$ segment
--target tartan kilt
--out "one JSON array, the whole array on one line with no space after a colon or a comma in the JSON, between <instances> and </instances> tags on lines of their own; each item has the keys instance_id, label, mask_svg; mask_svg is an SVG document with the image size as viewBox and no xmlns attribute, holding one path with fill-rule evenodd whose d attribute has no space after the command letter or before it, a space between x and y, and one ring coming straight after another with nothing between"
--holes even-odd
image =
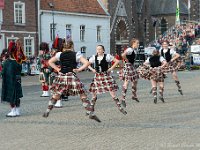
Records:
<instances>
[{"instance_id":1,"label":"tartan kilt","mask_svg":"<svg viewBox=\"0 0 200 150\"><path fill-rule=\"evenodd\" d=\"M155 68L150 67L149 70L149 75L150 79L155 81L158 82L164 82L164 78L166 77L164 70L160 67L153 67Z\"/></svg>"},{"instance_id":2,"label":"tartan kilt","mask_svg":"<svg viewBox=\"0 0 200 150\"><path fill-rule=\"evenodd\" d=\"M182 59L183 58L178 57L180 58L178 58L172 62L168 62L168 64L165 68L165 72L167 73L171 72L172 73L179 70L183 65L184 67L184 63Z\"/></svg>"},{"instance_id":3,"label":"tartan kilt","mask_svg":"<svg viewBox=\"0 0 200 150\"><path fill-rule=\"evenodd\" d=\"M73 96L80 94L82 94L86 93L85 88L84 90L84 86L80 80L74 73L70 72L69 72L65 74L59 73L58 76L56 76L50 89L53 95L54 94Z\"/></svg>"},{"instance_id":4,"label":"tartan kilt","mask_svg":"<svg viewBox=\"0 0 200 150\"><path fill-rule=\"evenodd\" d=\"M150 75L149 68L151 67L147 66L143 65L145 66L139 66L137 69L137 71L139 75L139 77L147 80L150 80Z\"/></svg>"},{"instance_id":5,"label":"tartan kilt","mask_svg":"<svg viewBox=\"0 0 200 150\"><path fill-rule=\"evenodd\" d=\"M133 82L133 81L138 80L139 76L138 73L131 63L125 63L124 66L122 76L122 80L125 81L125 80Z\"/></svg>"},{"instance_id":6,"label":"tartan kilt","mask_svg":"<svg viewBox=\"0 0 200 150\"><path fill-rule=\"evenodd\" d=\"M116 91L118 90L118 86L113 78L110 73L107 73L103 72L101 73L96 73L91 84L90 83L90 87L89 91L92 93L96 93L98 94L105 93L111 91Z\"/></svg>"}]
</instances>

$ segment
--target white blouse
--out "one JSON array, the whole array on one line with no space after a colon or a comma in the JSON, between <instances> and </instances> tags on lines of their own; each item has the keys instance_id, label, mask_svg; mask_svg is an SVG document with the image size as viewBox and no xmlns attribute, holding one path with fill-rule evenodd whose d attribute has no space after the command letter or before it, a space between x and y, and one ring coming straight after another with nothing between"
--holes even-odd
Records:
<instances>
[{"instance_id":1,"label":"white blouse","mask_svg":"<svg viewBox=\"0 0 200 150\"><path fill-rule=\"evenodd\" d=\"M112 62L114 60L114 56L110 55L111 54L106 54L106 61L108 62ZM93 55L89 60L90 63L94 64L95 62L95 55ZM97 56L97 59L99 62L100 63L104 56L105 55L101 56Z\"/></svg>"},{"instance_id":2,"label":"white blouse","mask_svg":"<svg viewBox=\"0 0 200 150\"><path fill-rule=\"evenodd\" d=\"M83 56L80 51L76 53L76 61L77 63L80 62L80 58ZM59 62L60 60L60 56L62 52L58 52L59 53L56 53L55 57Z\"/></svg>"}]
</instances>

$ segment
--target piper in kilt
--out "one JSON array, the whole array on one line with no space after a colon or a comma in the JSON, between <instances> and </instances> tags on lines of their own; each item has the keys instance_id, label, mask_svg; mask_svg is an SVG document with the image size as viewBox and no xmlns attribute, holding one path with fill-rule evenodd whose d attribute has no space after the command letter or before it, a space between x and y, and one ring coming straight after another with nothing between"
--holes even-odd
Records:
<instances>
[{"instance_id":1,"label":"piper in kilt","mask_svg":"<svg viewBox=\"0 0 200 150\"><path fill-rule=\"evenodd\" d=\"M163 69L166 65L167 63L165 59L161 56L160 55L158 50L154 50L152 56L148 57L144 64L144 65L148 71L150 73L147 73L148 77L146 75L145 79L150 79L152 86L152 93L154 97L154 102L156 105L157 101L157 85L159 88L159 95L160 93L159 99L164 103L163 93L164 91L164 83L165 73Z\"/></svg>"},{"instance_id":2,"label":"piper in kilt","mask_svg":"<svg viewBox=\"0 0 200 150\"><path fill-rule=\"evenodd\" d=\"M130 81L132 84L132 100L139 102L136 92L137 92L137 84L139 76L134 66L135 58L136 58L136 54L135 50L139 47L139 40L134 38L130 41L130 45L131 47L126 49L121 55L125 62L123 70L122 79L124 82L122 88L122 98L121 102L124 107L126 107L126 103L125 101L127 90Z\"/></svg>"},{"instance_id":3,"label":"piper in kilt","mask_svg":"<svg viewBox=\"0 0 200 150\"><path fill-rule=\"evenodd\" d=\"M49 47L47 43L43 42L40 45L40 53L39 58L41 59L39 59L41 66L40 71L39 80L42 84L42 88L43 94L42 93L41 97L49 97L49 88L48 84L49 80L50 70L49 66L48 61L51 57L49 50Z\"/></svg>"},{"instance_id":4,"label":"piper in kilt","mask_svg":"<svg viewBox=\"0 0 200 150\"><path fill-rule=\"evenodd\" d=\"M93 110L92 110L90 102L87 98L86 92L82 83L78 77L77 77L76 73L81 71L88 67L89 66L89 62L84 58L80 52L77 52L77 53L73 51L74 45L72 41L68 41L68 42L63 41L63 48L62 52L55 53L57 54L49 60L49 65L58 72L58 76L56 76L51 87L52 97L49 102L48 107L46 111L43 115L43 117L48 117L50 112L53 108L54 104L59 100L62 94L67 95L75 96L76 95L80 95L80 98L86 110L89 114L89 118L91 119L95 119L96 121L101 122L100 121L96 115L95 115ZM80 62L84 65L77 69L77 63ZM60 61L61 66L60 68L54 63L58 61Z\"/></svg>"},{"instance_id":5,"label":"piper in kilt","mask_svg":"<svg viewBox=\"0 0 200 150\"><path fill-rule=\"evenodd\" d=\"M169 72L173 73L172 74L173 79L174 79L176 84L178 88L178 91L182 96L183 94L181 87L180 82L178 78L177 73L176 73L181 66L183 61L182 60L179 54L174 51L174 50L169 48L169 45L167 41L164 41L162 44L162 49L160 50L161 56L162 56L166 59L167 63L168 63L166 69L167 67L166 71Z\"/></svg>"},{"instance_id":6,"label":"piper in kilt","mask_svg":"<svg viewBox=\"0 0 200 150\"><path fill-rule=\"evenodd\" d=\"M8 53L9 58L7 58L3 64L2 77L2 87L1 98L1 102L6 102L10 103L11 109L11 111L5 116L9 117L13 117L20 116L20 98L24 97L23 96L22 88L21 83L21 73L22 67L21 63L25 60L26 60L26 56L24 55L23 50L21 46L20 41L16 41L16 43L13 41L12 40L9 44L8 51L7 55ZM20 52L20 57L16 54L19 54Z\"/></svg>"},{"instance_id":7,"label":"piper in kilt","mask_svg":"<svg viewBox=\"0 0 200 150\"><path fill-rule=\"evenodd\" d=\"M88 67L95 75L91 84L90 83L90 87L89 91L92 93L93 97L91 103L94 109L97 99L97 94L101 94L104 93L109 92L111 96L116 104L118 108L123 114L127 114L125 110L122 108L118 98L116 96L116 92L118 89L118 87L115 81L111 75L111 72L116 66L119 62L119 60L118 60L111 55L109 54L105 54L105 49L103 45L98 45L96 48L97 53L96 57L94 54L89 60L89 62L95 66L95 69L90 66ZM112 60L114 62L112 66L109 69L109 63L111 64Z\"/></svg>"}]
</instances>

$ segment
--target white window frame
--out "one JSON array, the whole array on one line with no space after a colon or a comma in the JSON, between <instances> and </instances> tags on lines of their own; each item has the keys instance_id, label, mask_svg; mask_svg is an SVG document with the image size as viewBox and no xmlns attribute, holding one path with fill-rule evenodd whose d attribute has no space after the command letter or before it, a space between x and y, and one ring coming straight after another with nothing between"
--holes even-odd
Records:
<instances>
[{"instance_id":1,"label":"white window frame","mask_svg":"<svg viewBox=\"0 0 200 150\"><path fill-rule=\"evenodd\" d=\"M72 39L72 25L70 24L66 24L66 33L67 33L68 30L70 32L70 36L71 36L69 39L67 38L67 34L66 37L67 40L71 40Z\"/></svg>"},{"instance_id":2,"label":"white window frame","mask_svg":"<svg viewBox=\"0 0 200 150\"><path fill-rule=\"evenodd\" d=\"M34 56L35 49L33 48L35 48L34 37L24 37L24 51L25 55L29 57L30 56ZM31 47L32 51L31 49L31 55L27 54L26 47L27 47L26 42L26 40L31 40Z\"/></svg>"},{"instance_id":3,"label":"white window frame","mask_svg":"<svg viewBox=\"0 0 200 150\"><path fill-rule=\"evenodd\" d=\"M56 36L56 25L58 24L54 23L55 24L51 23L50 24L49 28L50 26L50 40L53 41L53 38L54 40ZM55 34L55 35L54 35L53 34L54 31ZM55 36L55 37L53 37L53 36Z\"/></svg>"},{"instance_id":4,"label":"white window frame","mask_svg":"<svg viewBox=\"0 0 200 150\"><path fill-rule=\"evenodd\" d=\"M86 27L85 25L80 25L80 41L84 42L85 40L85 33L86 29L85 31ZM84 26L84 30L83 28Z\"/></svg>"},{"instance_id":5,"label":"white window frame","mask_svg":"<svg viewBox=\"0 0 200 150\"><path fill-rule=\"evenodd\" d=\"M7 41L6 45L7 43L7 48L9 45L10 40L12 40L16 41L16 40L20 38L16 37L12 36L14 37L7 37L6 43Z\"/></svg>"},{"instance_id":6,"label":"white window frame","mask_svg":"<svg viewBox=\"0 0 200 150\"><path fill-rule=\"evenodd\" d=\"M97 42L101 42L102 41L101 36L101 28L102 28L99 24L96 28L96 35L97 33L96 38Z\"/></svg>"},{"instance_id":7,"label":"white window frame","mask_svg":"<svg viewBox=\"0 0 200 150\"><path fill-rule=\"evenodd\" d=\"M3 22L3 12L1 8L0 11L0 26Z\"/></svg>"},{"instance_id":8,"label":"white window frame","mask_svg":"<svg viewBox=\"0 0 200 150\"><path fill-rule=\"evenodd\" d=\"M14 23L18 25L24 25L25 23L25 3L24 3L20 1L16 2L14 2ZM16 16L17 18L16 14L16 10L15 6L17 5L22 5L22 23L17 22Z\"/></svg>"}]
</instances>

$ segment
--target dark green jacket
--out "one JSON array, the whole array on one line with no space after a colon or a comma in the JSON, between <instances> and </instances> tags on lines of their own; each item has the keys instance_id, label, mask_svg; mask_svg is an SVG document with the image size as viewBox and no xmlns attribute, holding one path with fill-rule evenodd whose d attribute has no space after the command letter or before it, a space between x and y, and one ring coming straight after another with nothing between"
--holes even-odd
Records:
<instances>
[{"instance_id":1,"label":"dark green jacket","mask_svg":"<svg viewBox=\"0 0 200 150\"><path fill-rule=\"evenodd\" d=\"M8 59L4 62L3 66L2 75L2 90L1 101L4 102L15 103L17 99L23 97L22 89L21 84L21 74L22 66L15 61L15 60Z\"/></svg>"}]
</instances>

